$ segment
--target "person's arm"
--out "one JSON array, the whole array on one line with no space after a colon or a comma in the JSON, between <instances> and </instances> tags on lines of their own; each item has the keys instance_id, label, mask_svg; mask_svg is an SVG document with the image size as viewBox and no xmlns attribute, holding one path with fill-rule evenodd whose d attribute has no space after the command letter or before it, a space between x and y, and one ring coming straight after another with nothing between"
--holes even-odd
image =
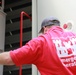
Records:
<instances>
[{"instance_id":1,"label":"person's arm","mask_svg":"<svg viewBox=\"0 0 76 75\"><path fill-rule=\"evenodd\" d=\"M10 52L2 52L4 53L0 53L0 65L14 65L14 64L10 56Z\"/></svg>"}]
</instances>

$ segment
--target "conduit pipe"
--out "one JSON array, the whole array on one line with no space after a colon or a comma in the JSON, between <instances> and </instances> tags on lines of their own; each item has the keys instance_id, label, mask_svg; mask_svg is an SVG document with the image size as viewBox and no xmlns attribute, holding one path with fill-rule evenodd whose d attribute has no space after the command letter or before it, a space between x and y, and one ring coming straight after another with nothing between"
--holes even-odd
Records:
<instances>
[{"instance_id":1,"label":"conduit pipe","mask_svg":"<svg viewBox=\"0 0 76 75\"><path fill-rule=\"evenodd\" d=\"M22 11L20 14L20 47L22 47L22 43L23 35L22 36L23 32L23 16L25 16L29 18L31 22L32 20L32 19L26 12ZM22 65L20 66L19 75L22 75Z\"/></svg>"}]
</instances>

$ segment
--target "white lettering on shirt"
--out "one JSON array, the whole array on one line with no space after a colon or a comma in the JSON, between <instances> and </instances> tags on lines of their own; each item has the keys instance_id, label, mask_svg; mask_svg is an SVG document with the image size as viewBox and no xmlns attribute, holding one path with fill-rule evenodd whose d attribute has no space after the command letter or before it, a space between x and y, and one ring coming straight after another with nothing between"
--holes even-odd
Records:
<instances>
[{"instance_id":1,"label":"white lettering on shirt","mask_svg":"<svg viewBox=\"0 0 76 75\"><path fill-rule=\"evenodd\" d=\"M61 60L65 65L65 66L69 67L76 66L76 38L72 37L72 38L67 37L69 38L63 38L57 39L53 39L53 43L55 44L57 51L58 56L62 59Z\"/></svg>"}]
</instances>

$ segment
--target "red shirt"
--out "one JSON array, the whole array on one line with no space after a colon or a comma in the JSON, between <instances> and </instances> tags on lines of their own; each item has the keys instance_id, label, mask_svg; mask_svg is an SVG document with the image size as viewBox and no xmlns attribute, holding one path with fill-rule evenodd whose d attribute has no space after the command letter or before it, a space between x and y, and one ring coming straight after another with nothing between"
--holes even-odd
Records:
<instances>
[{"instance_id":1,"label":"red shirt","mask_svg":"<svg viewBox=\"0 0 76 75\"><path fill-rule=\"evenodd\" d=\"M36 38L35 38L30 41L25 45L24 46L13 51L10 51L10 55L13 61L16 65L17 66L25 64L35 64L40 72L41 74L42 75L76 75L76 35L71 32L64 32L63 29L58 26L53 26L47 33Z\"/></svg>"}]
</instances>

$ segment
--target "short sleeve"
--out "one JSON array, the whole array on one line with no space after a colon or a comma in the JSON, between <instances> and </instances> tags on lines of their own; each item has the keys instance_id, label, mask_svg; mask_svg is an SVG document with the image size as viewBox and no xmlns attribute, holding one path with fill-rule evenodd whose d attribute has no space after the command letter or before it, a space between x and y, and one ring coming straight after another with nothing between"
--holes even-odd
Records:
<instances>
[{"instance_id":1,"label":"short sleeve","mask_svg":"<svg viewBox=\"0 0 76 75\"><path fill-rule=\"evenodd\" d=\"M10 55L14 63L18 66L18 65L27 64L33 64L37 63L41 56L42 52L42 46L43 44L41 40L43 40L43 39L39 37L40 38L33 39L27 43L22 47L14 50L12 51L10 51Z\"/></svg>"}]
</instances>

